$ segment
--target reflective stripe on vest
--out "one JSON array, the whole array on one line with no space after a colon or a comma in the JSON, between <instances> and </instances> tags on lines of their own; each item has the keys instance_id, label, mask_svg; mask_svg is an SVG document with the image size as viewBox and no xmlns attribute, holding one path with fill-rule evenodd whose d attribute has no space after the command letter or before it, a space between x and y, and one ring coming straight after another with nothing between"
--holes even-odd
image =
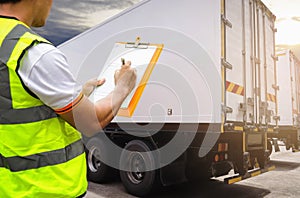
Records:
<instances>
[{"instance_id":1,"label":"reflective stripe on vest","mask_svg":"<svg viewBox=\"0 0 300 198\"><path fill-rule=\"evenodd\" d=\"M54 111L48 107L44 105L40 106L27 108L23 109L13 109L11 95L9 85L9 73L8 69L6 65L15 47L19 40L19 38L27 32L33 33L31 30L22 25L18 24L13 29L5 38L1 46L0 51L0 77L1 81L0 92L0 124L10 124L29 123L57 117Z\"/></svg>"},{"instance_id":2,"label":"reflective stripe on vest","mask_svg":"<svg viewBox=\"0 0 300 198\"><path fill-rule=\"evenodd\" d=\"M8 61L13 51L21 36L25 34L27 32L34 34L31 30L20 24L17 24L13 29L5 38L1 46L0 51L0 60L4 63L6 64Z\"/></svg>"},{"instance_id":3,"label":"reflective stripe on vest","mask_svg":"<svg viewBox=\"0 0 300 198\"><path fill-rule=\"evenodd\" d=\"M84 153L84 148L82 143L81 140L79 140L69 145L64 148L57 150L41 153L34 155L18 157L20 156L10 157L6 158L0 155L0 167L4 167L8 169L13 172L22 171L26 170L39 168L51 165L54 165L64 163Z\"/></svg>"}]
</instances>

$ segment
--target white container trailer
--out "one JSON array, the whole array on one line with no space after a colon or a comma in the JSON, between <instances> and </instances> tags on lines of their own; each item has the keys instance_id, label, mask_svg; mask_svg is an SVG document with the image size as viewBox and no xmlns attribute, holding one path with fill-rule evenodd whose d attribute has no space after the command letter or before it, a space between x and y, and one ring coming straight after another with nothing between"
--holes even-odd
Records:
<instances>
[{"instance_id":1,"label":"white container trailer","mask_svg":"<svg viewBox=\"0 0 300 198\"><path fill-rule=\"evenodd\" d=\"M122 57L114 51L117 42L132 42L129 47L142 50L154 44L162 44L163 48L137 102L135 109L130 116L117 116L110 125L105 128L103 133L87 140L88 177L92 181L105 181L113 169L119 169L123 184L130 193L140 196L149 193L158 181L165 185L196 178L226 175L232 168L243 179L247 171L256 167L265 168L268 160L268 151L266 145L266 133L269 125L276 125L276 100L272 100L277 94L275 65L274 26L275 17L260 0L223 0L219 1L201 0L145 0L63 44L59 47L67 56L73 73L78 80L83 83L91 78L97 77L112 59ZM131 59L133 66L138 57ZM134 41L139 36L141 40Z\"/></svg>"},{"instance_id":2,"label":"white container trailer","mask_svg":"<svg viewBox=\"0 0 300 198\"><path fill-rule=\"evenodd\" d=\"M278 100L278 114L279 118L278 125L278 130L268 133L268 137L272 139L276 138L280 139L284 141L287 148L288 149L292 147L293 151L298 150L299 132L300 98L300 61L289 48L284 50L278 50L277 53L278 60L277 64L277 68L278 84L279 88L277 100Z\"/></svg>"}]
</instances>

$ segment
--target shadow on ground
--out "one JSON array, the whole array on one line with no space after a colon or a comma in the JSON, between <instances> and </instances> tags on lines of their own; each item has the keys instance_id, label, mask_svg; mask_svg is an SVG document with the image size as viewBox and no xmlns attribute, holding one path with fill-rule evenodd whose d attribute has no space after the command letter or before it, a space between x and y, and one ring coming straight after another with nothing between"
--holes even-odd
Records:
<instances>
[{"instance_id":1,"label":"shadow on ground","mask_svg":"<svg viewBox=\"0 0 300 198\"><path fill-rule=\"evenodd\" d=\"M269 194L270 192L269 190L260 188L246 186L237 184L233 184L229 185L217 180L211 180L208 182L203 183L199 182L193 182L161 188L157 193L153 193L150 197L164 198L171 197L175 197L200 198L198 197L205 198L217 197L246 198L258 198L263 197Z\"/></svg>"}]
</instances>

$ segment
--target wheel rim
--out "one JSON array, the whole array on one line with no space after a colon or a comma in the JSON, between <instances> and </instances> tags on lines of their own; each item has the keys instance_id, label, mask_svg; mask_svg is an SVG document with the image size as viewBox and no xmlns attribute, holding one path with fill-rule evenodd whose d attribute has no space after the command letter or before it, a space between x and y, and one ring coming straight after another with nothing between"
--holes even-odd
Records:
<instances>
[{"instance_id":1,"label":"wheel rim","mask_svg":"<svg viewBox=\"0 0 300 198\"><path fill-rule=\"evenodd\" d=\"M127 176L132 183L136 184L140 184L143 180L145 176L145 174L144 170L146 170L146 166L144 157L141 153L137 152L132 152L129 158L129 166L131 171L127 172Z\"/></svg>"},{"instance_id":2,"label":"wheel rim","mask_svg":"<svg viewBox=\"0 0 300 198\"><path fill-rule=\"evenodd\" d=\"M88 166L90 170L90 171L95 172L97 172L100 168L101 164L100 157L100 150L95 147L92 147L89 152L88 155Z\"/></svg>"}]
</instances>

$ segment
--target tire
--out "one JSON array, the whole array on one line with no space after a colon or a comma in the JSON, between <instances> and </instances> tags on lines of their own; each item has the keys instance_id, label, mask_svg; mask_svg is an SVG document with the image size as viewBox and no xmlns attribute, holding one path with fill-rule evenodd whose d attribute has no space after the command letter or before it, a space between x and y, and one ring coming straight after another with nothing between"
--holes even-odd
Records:
<instances>
[{"instance_id":1,"label":"tire","mask_svg":"<svg viewBox=\"0 0 300 198\"><path fill-rule=\"evenodd\" d=\"M93 182L100 183L104 183L110 181L116 174L116 170L105 164L101 161L101 157L103 159L102 157L107 154L106 152L105 145L100 137L93 137L87 142L86 149L87 170L87 176L88 180Z\"/></svg>"},{"instance_id":2,"label":"tire","mask_svg":"<svg viewBox=\"0 0 300 198\"><path fill-rule=\"evenodd\" d=\"M139 140L132 140L125 146L124 150L129 151L134 151L132 152L127 152L123 151L121 155L120 166L121 167L120 176L122 182L127 191L131 194L140 197L148 195L156 190L159 185L159 181L157 171L152 169L156 166L155 165L156 161L154 156L153 156L152 152L147 152L152 150L153 146L147 142ZM127 171L130 166L131 171ZM144 170L151 170L149 171L142 171Z\"/></svg>"},{"instance_id":3,"label":"tire","mask_svg":"<svg viewBox=\"0 0 300 198\"><path fill-rule=\"evenodd\" d=\"M268 138L267 144L267 148L269 151L270 155L271 155L273 151L273 147L271 142Z\"/></svg>"},{"instance_id":4,"label":"tire","mask_svg":"<svg viewBox=\"0 0 300 198\"><path fill-rule=\"evenodd\" d=\"M243 176L244 175L248 172L248 167L246 168L245 166L241 165L237 165L237 171L236 171L239 175Z\"/></svg>"},{"instance_id":5,"label":"tire","mask_svg":"<svg viewBox=\"0 0 300 198\"><path fill-rule=\"evenodd\" d=\"M263 150L259 151L259 152L257 156L257 160L260 168L263 169L265 168L266 164L266 159L265 152L266 151Z\"/></svg>"},{"instance_id":6,"label":"tire","mask_svg":"<svg viewBox=\"0 0 300 198\"><path fill-rule=\"evenodd\" d=\"M241 158L235 162L235 167L234 165L235 169L234 167L236 173L240 174L241 176L245 175L248 171L250 162L248 161L251 160L251 153L249 157L249 153L247 151L247 155L243 154L242 158Z\"/></svg>"}]
</instances>

